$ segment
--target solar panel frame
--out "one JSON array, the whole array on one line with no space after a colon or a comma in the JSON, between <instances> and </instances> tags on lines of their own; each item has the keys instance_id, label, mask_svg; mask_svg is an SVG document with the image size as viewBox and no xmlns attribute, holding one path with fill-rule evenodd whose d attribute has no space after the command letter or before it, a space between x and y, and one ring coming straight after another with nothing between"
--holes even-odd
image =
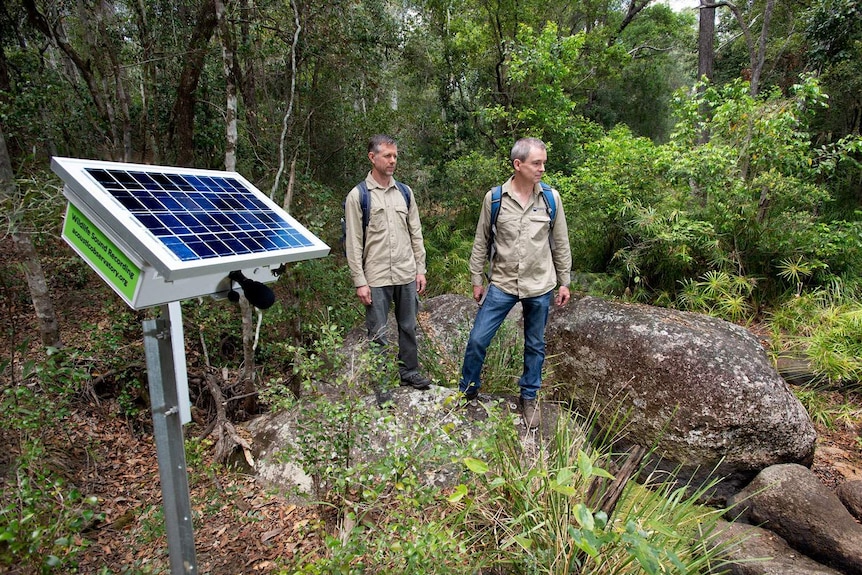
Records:
<instances>
[{"instance_id":1,"label":"solar panel frame","mask_svg":"<svg viewBox=\"0 0 862 575\"><path fill-rule=\"evenodd\" d=\"M326 256L330 248L238 173L219 171L54 157L51 168L66 182L64 192L72 204L83 206L108 228L104 231L130 250L129 257L154 268L168 281L260 267L274 267L288 262Z\"/></svg>"}]
</instances>

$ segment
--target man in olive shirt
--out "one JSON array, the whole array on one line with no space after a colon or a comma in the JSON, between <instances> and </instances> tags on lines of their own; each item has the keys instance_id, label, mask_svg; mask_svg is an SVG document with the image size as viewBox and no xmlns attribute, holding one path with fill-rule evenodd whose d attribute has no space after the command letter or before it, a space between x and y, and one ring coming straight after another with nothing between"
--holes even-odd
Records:
<instances>
[{"instance_id":1,"label":"man in olive shirt","mask_svg":"<svg viewBox=\"0 0 862 575\"><path fill-rule=\"evenodd\" d=\"M546 146L540 139L524 138L517 141L510 152L514 173L502 188L494 238L495 250L487 292L483 285L483 270L491 237L491 190L486 194L476 231L470 261L470 269L474 300L481 303L466 347L459 388L468 401L477 398L481 383L480 377L488 346L506 316L516 303L522 302L525 341L523 371L520 381L520 403L526 425L530 428L538 427L540 421L536 401L537 393L541 386L541 373L545 355L545 328L554 287L559 287L555 300L556 305L565 305L570 299L569 287L572 261L565 216L560 196L556 190L551 190L556 208L556 216L553 222L540 183L547 159Z\"/></svg>"},{"instance_id":2,"label":"man in olive shirt","mask_svg":"<svg viewBox=\"0 0 862 575\"><path fill-rule=\"evenodd\" d=\"M358 297L366 309L366 323L369 339L384 347L387 343L386 323L390 306L394 302L398 333L398 359L401 384L418 389L427 389L432 382L418 371L418 357L416 339L416 320L419 294L424 294L426 286L426 255L418 210L412 190L408 188L410 201L406 202L393 177L398 157L397 145L394 139L385 135L375 135L369 143L368 153L372 168L364 180L369 196L369 215L367 227L364 231L358 186L349 191L345 204L345 247L352 280Z\"/></svg>"}]
</instances>

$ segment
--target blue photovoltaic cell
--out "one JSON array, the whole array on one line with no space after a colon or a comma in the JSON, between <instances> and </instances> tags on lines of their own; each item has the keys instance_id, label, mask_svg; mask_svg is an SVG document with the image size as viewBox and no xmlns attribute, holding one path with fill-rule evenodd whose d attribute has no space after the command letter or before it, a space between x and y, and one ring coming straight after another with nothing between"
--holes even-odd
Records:
<instances>
[{"instance_id":1,"label":"blue photovoltaic cell","mask_svg":"<svg viewBox=\"0 0 862 575\"><path fill-rule=\"evenodd\" d=\"M87 168L86 172L106 191L125 207L137 220L183 262L313 246L312 242L278 213L273 210L239 180L229 177Z\"/></svg>"}]
</instances>

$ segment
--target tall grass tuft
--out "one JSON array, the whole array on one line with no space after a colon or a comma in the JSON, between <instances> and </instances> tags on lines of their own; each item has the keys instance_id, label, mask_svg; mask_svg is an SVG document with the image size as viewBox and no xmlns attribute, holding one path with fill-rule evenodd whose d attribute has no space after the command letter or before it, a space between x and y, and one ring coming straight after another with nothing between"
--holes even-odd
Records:
<instances>
[{"instance_id":1,"label":"tall grass tuft","mask_svg":"<svg viewBox=\"0 0 862 575\"><path fill-rule=\"evenodd\" d=\"M616 574L701 573L721 566L722 545L708 544L722 511L702 506L696 502L715 484L696 489L675 487L669 477L648 476L642 485L629 481L611 515L590 505L591 487L595 482L613 478L607 468L615 455L609 446L589 445L580 423L573 417L561 415L554 433L547 445L538 444L532 454L514 433L498 433L488 462L470 458L464 461L471 478L453 496L464 512L464 536L471 539L476 552L493 558L502 573L607 575Z\"/></svg>"}]
</instances>

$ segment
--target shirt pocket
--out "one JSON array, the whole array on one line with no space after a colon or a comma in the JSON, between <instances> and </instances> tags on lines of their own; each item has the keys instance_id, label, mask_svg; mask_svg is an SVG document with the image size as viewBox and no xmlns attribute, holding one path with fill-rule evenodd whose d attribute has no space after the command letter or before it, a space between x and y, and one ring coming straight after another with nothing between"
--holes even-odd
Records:
<instances>
[{"instance_id":1,"label":"shirt pocket","mask_svg":"<svg viewBox=\"0 0 862 575\"><path fill-rule=\"evenodd\" d=\"M370 213L368 227L368 232L384 232L397 233L397 230L406 229L408 212L406 206L372 206Z\"/></svg>"},{"instance_id":2,"label":"shirt pocket","mask_svg":"<svg viewBox=\"0 0 862 575\"><path fill-rule=\"evenodd\" d=\"M497 250L500 251L502 246L504 251L507 249L511 250L516 248L518 243L522 224L520 214L501 212L498 216L496 224L496 229L495 242Z\"/></svg>"},{"instance_id":3,"label":"shirt pocket","mask_svg":"<svg viewBox=\"0 0 862 575\"><path fill-rule=\"evenodd\" d=\"M534 212L531 212L527 219L528 231L531 241L535 244L542 242L547 241L550 230L550 218L548 214L543 211L538 211Z\"/></svg>"}]
</instances>

